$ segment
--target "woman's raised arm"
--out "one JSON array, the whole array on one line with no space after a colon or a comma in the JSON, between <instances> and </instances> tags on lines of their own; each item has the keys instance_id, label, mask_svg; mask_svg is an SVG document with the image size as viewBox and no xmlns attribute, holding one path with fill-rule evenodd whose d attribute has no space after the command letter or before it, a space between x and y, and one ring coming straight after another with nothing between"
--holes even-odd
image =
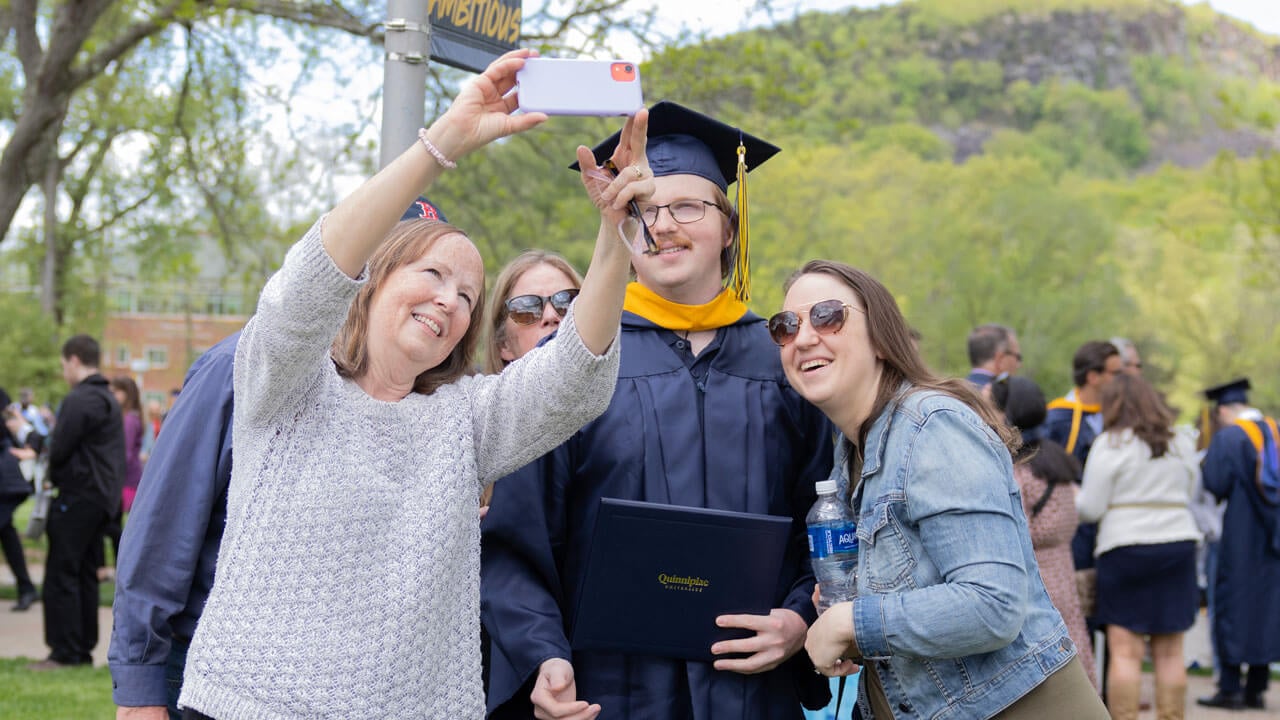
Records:
<instances>
[{"instance_id":1,"label":"woman's raised arm","mask_svg":"<svg viewBox=\"0 0 1280 720\"><path fill-rule=\"evenodd\" d=\"M357 277L368 259L398 221L406 208L420 195L456 160L496 139L530 129L546 120L547 116L541 113L511 114L518 108L516 95L510 92L516 85L516 74L523 66L526 58L537 55L533 50L521 49L504 54L464 86L447 111L432 124L412 146L338 204L326 218L323 230L323 245L340 269L350 277ZM438 159L428 147L440 154Z\"/></svg>"}]
</instances>

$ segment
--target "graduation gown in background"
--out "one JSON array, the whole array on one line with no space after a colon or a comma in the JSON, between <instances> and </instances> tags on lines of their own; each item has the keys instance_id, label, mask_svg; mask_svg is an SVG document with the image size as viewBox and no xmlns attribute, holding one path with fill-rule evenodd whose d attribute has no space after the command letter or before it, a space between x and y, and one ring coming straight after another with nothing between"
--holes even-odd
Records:
<instances>
[{"instance_id":1,"label":"graduation gown in background","mask_svg":"<svg viewBox=\"0 0 1280 720\"><path fill-rule=\"evenodd\" d=\"M601 496L792 517L793 528L773 606L795 610L809 624L815 619L804 517L815 499L814 482L827 478L832 462L832 432L826 418L788 386L763 319L751 313L722 329L697 359L694 373L677 352L689 352L682 339L629 311L622 316L622 362L616 391L608 411L550 454L496 484L491 508L482 528L482 618L492 638L489 708L492 717L533 717L528 696L541 663L552 657L572 658L578 699L602 705L601 718L624 720L734 719L783 720L802 717L801 703L820 708L830 701L826 678L815 675L803 650L770 672L754 675L717 671L708 663L601 652L572 653L567 636Z\"/></svg>"},{"instance_id":2,"label":"graduation gown in background","mask_svg":"<svg viewBox=\"0 0 1280 720\"><path fill-rule=\"evenodd\" d=\"M1082 466L1086 463L1090 449L1097 436L1088 419L1100 412L1098 406L1081 403L1077 400L1061 397L1050 402L1047 407L1046 418L1043 427L1047 436L1062 446L1080 462ZM1073 424L1076 428L1075 437L1072 437ZM1079 420L1074 419L1078 410Z\"/></svg>"},{"instance_id":3,"label":"graduation gown in background","mask_svg":"<svg viewBox=\"0 0 1280 720\"><path fill-rule=\"evenodd\" d=\"M1214 435L1203 462L1203 486L1216 497L1226 502L1215 583L1213 633L1219 660L1226 665L1261 665L1280 660L1280 507L1266 502L1259 493L1256 482L1258 452L1241 427L1232 425L1223 428Z\"/></svg>"},{"instance_id":4,"label":"graduation gown in background","mask_svg":"<svg viewBox=\"0 0 1280 720\"><path fill-rule=\"evenodd\" d=\"M1087 419L1099 413L1099 407L1082 403L1073 397L1056 398L1048 404L1046 418L1042 426L1044 436L1058 443L1078 460L1082 467L1086 464L1087 458L1097 434ZM1097 531L1097 523L1081 523L1072 542L1072 553L1074 565L1077 570L1093 568L1095 564L1094 553Z\"/></svg>"}]
</instances>

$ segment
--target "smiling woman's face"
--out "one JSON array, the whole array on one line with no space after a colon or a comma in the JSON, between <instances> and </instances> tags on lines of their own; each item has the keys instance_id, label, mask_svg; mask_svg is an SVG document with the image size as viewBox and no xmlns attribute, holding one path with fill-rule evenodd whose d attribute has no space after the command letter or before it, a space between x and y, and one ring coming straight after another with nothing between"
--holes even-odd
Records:
<instances>
[{"instance_id":1,"label":"smiling woman's face","mask_svg":"<svg viewBox=\"0 0 1280 720\"><path fill-rule=\"evenodd\" d=\"M782 309L797 313L801 320L799 330L794 340L781 348L781 358L784 371L792 386L805 398L835 418L842 407L860 406L865 398L874 397L879 382L880 362L871 345L862 301L850 287L835 277L824 273L811 273L799 277L788 290ZM846 308L843 326L837 331L827 334L815 332L808 311L815 304L826 300L838 300L853 307Z\"/></svg>"},{"instance_id":2,"label":"smiling woman's face","mask_svg":"<svg viewBox=\"0 0 1280 720\"><path fill-rule=\"evenodd\" d=\"M470 240L460 233L451 233L436 240L423 255L391 272L373 295L369 310L368 351L371 365L395 368L416 375L435 367L445 360L462 339L468 329L474 304L479 302L483 286L483 265L479 253Z\"/></svg>"}]
</instances>

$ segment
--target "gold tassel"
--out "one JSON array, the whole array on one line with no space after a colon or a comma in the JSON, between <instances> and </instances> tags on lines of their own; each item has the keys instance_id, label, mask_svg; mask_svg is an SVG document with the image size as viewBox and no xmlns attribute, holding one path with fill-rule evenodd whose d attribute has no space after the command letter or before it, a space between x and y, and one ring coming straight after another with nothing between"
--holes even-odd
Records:
<instances>
[{"instance_id":1,"label":"gold tassel","mask_svg":"<svg viewBox=\"0 0 1280 720\"><path fill-rule=\"evenodd\" d=\"M1212 425L1211 421L1210 408L1208 404L1203 404L1200 419L1200 431L1197 440L1197 450L1206 450L1212 438Z\"/></svg>"},{"instance_id":2,"label":"gold tassel","mask_svg":"<svg viewBox=\"0 0 1280 720\"><path fill-rule=\"evenodd\" d=\"M748 232L749 212L747 189L747 170L745 158L746 149L741 141L737 149L738 160L736 177L737 189L738 231L738 252L731 279L731 288L735 296L744 303L750 301L749 256L749 236Z\"/></svg>"}]
</instances>

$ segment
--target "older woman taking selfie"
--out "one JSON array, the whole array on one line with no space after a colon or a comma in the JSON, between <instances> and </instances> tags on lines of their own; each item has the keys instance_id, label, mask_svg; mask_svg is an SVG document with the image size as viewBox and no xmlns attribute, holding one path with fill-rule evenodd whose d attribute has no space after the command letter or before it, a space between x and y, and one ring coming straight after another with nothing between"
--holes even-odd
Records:
<instances>
[{"instance_id":1,"label":"older woman taking selfie","mask_svg":"<svg viewBox=\"0 0 1280 720\"><path fill-rule=\"evenodd\" d=\"M495 139L529 129L547 118L539 113L513 115L515 75L531 52L517 51L502 56L465 88L416 143L314 225L267 284L237 347L235 365L234 465L216 581L190 649L180 704L195 718L478 717L484 712L480 676L478 585L479 557L478 498L483 487L550 449L606 408L616 377L618 327L630 253L617 236L629 200L647 198L654 188L644 153L647 116L643 111L624 126L626 141L612 159L626 171L610 182L589 161L582 179L601 214L601 228L578 306L564 317L557 337L498 375L470 375L471 357L482 332L483 266L477 248L457 228L431 219L396 223L405 207L459 158ZM579 160L593 159L580 147Z\"/></svg>"},{"instance_id":2,"label":"older woman taking selfie","mask_svg":"<svg viewBox=\"0 0 1280 720\"><path fill-rule=\"evenodd\" d=\"M865 717L1037 718L1106 718L1106 712L1080 664L1072 642L1040 579L1012 467L1010 449L1017 441L998 414L965 381L931 375L910 340L910 330L888 289L865 273L838 262L811 261L787 282L784 309L768 321L788 379L800 394L823 410L840 431L833 476L856 512L859 553L855 600L834 604L810 627L805 646L819 673L848 676L861 663L859 702Z\"/></svg>"}]
</instances>

